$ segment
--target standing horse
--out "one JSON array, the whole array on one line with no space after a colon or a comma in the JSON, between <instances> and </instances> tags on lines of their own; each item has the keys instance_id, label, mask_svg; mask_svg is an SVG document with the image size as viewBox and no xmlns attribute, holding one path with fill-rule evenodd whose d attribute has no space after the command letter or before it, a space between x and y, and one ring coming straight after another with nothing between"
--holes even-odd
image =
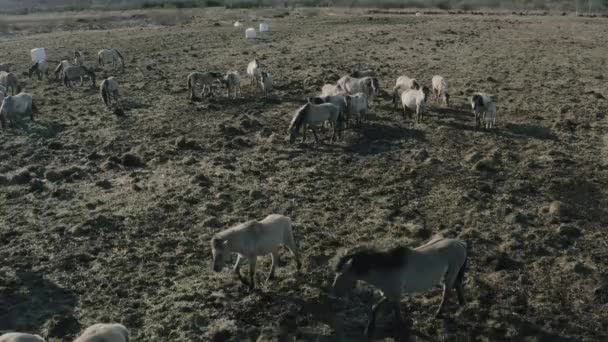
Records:
<instances>
[{"instance_id":1,"label":"standing horse","mask_svg":"<svg viewBox=\"0 0 608 342\"><path fill-rule=\"evenodd\" d=\"M103 49L98 52L98 62L99 66L103 66L107 64L111 64L114 69L119 63L123 71L125 67L124 58L122 54L119 50L115 49Z\"/></svg>"},{"instance_id":2,"label":"standing horse","mask_svg":"<svg viewBox=\"0 0 608 342\"><path fill-rule=\"evenodd\" d=\"M302 142L306 142L306 134L307 126L310 126L317 143L319 142L315 128L328 120L333 126L333 134L330 141L335 141L336 136L341 135L340 130L343 123L343 117L340 113L340 109L335 105L331 103L325 103L317 105L309 102L296 111L288 129L290 144L294 143L301 128L303 132L303 137Z\"/></svg>"},{"instance_id":3,"label":"standing horse","mask_svg":"<svg viewBox=\"0 0 608 342\"><path fill-rule=\"evenodd\" d=\"M113 101L115 105L119 105L119 95L118 88L119 90L118 83L114 77L109 77L101 82L100 87L100 95L106 107L110 107Z\"/></svg>"},{"instance_id":4,"label":"standing horse","mask_svg":"<svg viewBox=\"0 0 608 342\"><path fill-rule=\"evenodd\" d=\"M14 73L10 72L0 71L0 85L4 86L7 89L7 95L9 90L14 96L15 92L19 93L21 90L17 77Z\"/></svg>"},{"instance_id":5,"label":"standing horse","mask_svg":"<svg viewBox=\"0 0 608 342\"><path fill-rule=\"evenodd\" d=\"M351 252L340 258L336 268L336 274L332 287L335 294L340 297L356 286L356 281L361 280L380 289L382 297L372 308L371 316L364 333L369 337L373 336L376 314L381 305L388 301L393 308L396 320L401 325L405 325L400 308L400 298L402 293L413 293L425 291L433 288L443 280L443 297L435 316L441 317L448 297L449 290L456 289L457 294L460 305L464 305L463 281L467 258L467 246L464 241L440 237L436 237L423 245L413 249L406 246L400 246L384 251L366 248Z\"/></svg>"}]
</instances>

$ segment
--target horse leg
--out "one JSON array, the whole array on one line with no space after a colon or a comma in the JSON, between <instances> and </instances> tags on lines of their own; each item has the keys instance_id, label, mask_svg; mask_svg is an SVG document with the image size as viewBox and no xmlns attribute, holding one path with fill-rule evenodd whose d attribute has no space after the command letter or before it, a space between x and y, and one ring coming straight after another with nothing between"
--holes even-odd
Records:
<instances>
[{"instance_id":1,"label":"horse leg","mask_svg":"<svg viewBox=\"0 0 608 342\"><path fill-rule=\"evenodd\" d=\"M371 338L373 334L375 327L376 314L380 307L387 299L386 297L382 297L377 303L372 306L372 310L371 312L370 319L365 329L364 334L369 338Z\"/></svg>"},{"instance_id":2,"label":"horse leg","mask_svg":"<svg viewBox=\"0 0 608 342\"><path fill-rule=\"evenodd\" d=\"M278 264L279 260L279 255L277 251L275 251L271 253L271 267L270 272L266 280L266 282L268 282L273 279L274 279L275 275L275 272L276 264Z\"/></svg>"},{"instance_id":3,"label":"horse leg","mask_svg":"<svg viewBox=\"0 0 608 342\"><path fill-rule=\"evenodd\" d=\"M443 293L442 300L439 307L437 311L436 310L435 318L441 318L443 315L444 308L449 294L449 290L447 285L445 283L443 286Z\"/></svg>"},{"instance_id":4,"label":"horse leg","mask_svg":"<svg viewBox=\"0 0 608 342\"><path fill-rule=\"evenodd\" d=\"M249 269L250 275L249 273L250 282L249 287L250 291L254 289L255 287L255 276L256 268L257 256L252 256L250 257L249 258Z\"/></svg>"},{"instance_id":5,"label":"horse leg","mask_svg":"<svg viewBox=\"0 0 608 342\"><path fill-rule=\"evenodd\" d=\"M243 263L244 259L241 255L237 255L237 260L234 266L233 270L235 274L241 282L245 285L249 286L249 284L245 278L243 278L240 272L240 268Z\"/></svg>"},{"instance_id":6,"label":"horse leg","mask_svg":"<svg viewBox=\"0 0 608 342\"><path fill-rule=\"evenodd\" d=\"M302 129L303 135L302 142L303 144L306 140L307 125L305 124L303 124Z\"/></svg>"},{"instance_id":7,"label":"horse leg","mask_svg":"<svg viewBox=\"0 0 608 342\"><path fill-rule=\"evenodd\" d=\"M311 127L311 129L315 138L315 143L317 143L318 145L319 141L318 137L316 133L315 127Z\"/></svg>"}]
</instances>

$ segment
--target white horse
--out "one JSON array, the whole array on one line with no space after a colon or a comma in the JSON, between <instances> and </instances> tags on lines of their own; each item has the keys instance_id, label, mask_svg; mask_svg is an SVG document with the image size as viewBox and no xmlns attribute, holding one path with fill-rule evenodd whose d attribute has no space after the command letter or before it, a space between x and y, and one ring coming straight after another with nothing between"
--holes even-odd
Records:
<instances>
[{"instance_id":1,"label":"white horse","mask_svg":"<svg viewBox=\"0 0 608 342\"><path fill-rule=\"evenodd\" d=\"M0 342L45 342L45 341L41 336L32 334L22 333L16 332L12 332L10 333L6 333L0 336Z\"/></svg>"},{"instance_id":2,"label":"white horse","mask_svg":"<svg viewBox=\"0 0 608 342\"><path fill-rule=\"evenodd\" d=\"M439 101L440 97L442 99L446 107L449 107L449 98L450 96L448 92L448 85L447 80L443 77L439 75L435 75L432 79L432 83L433 99L435 101Z\"/></svg>"},{"instance_id":3,"label":"white horse","mask_svg":"<svg viewBox=\"0 0 608 342\"><path fill-rule=\"evenodd\" d=\"M307 126L310 126L315 138L315 140L318 144L319 140L315 128L327 121L329 121L333 127L333 134L331 138L331 142L335 140L337 136L342 136L340 131L343 123L343 117L340 113L340 109L332 103L325 103L317 105L309 102L296 111L288 129L290 145L294 143L301 128L303 132L303 137L302 142L306 142L306 136Z\"/></svg>"},{"instance_id":4,"label":"white horse","mask_svg":"<svg viewBox=\"0 0 608 342\"><path fill-rule=\"evenodd\" d=\"M265 71L260 71L258 78L258 82L261 89L263 93L265 98L268 98L268 93L273 90L273 88L272 77L270 73Z\"/></svg>"},{"instance_id":5,"label":"white horse","mask_svg":"<svg viewBox=\"0 0 608 342\"><path fill-rule=\"evenodd\" d=\"M28 72L29 77L30 79L35 72L39 80L42 80L42 76L45 75L48 81L49 67L48 62L44 61L34 62L33 64L30 68Z\"/></svg>"},{"instance_id":6,"label":"white horse","mask_svg":"<svg viewBox=\"0 0 608 342\"><path fill-rule=\"evenodd\" d=\"M62 60L57 66L54 71L55 77L56 80L63 79L63 70L73 65L67 60Z\"/></svg>"},{"instance_id":7,"label":"white horse","mask_svg":"<svg viewBox=\"0 0 608 342\"><path fill-rule=\"evenodd\" d=\"M0 85L4 86L6 88L7 92L11 91L14 96L15 92L19 93L21 90L17 77L14 73L10 72L0 71Z\"/></svg>"},{"instance_id":8,"label":"white horse","mask_svg":"<svg viewBox=\"0 0 608 342\"><path fill-rule=\"evenodd\" d=\"M233 91L234 93L234 98L236 99L239 93L242 97L241 86L241 79L239 73L236 71L228 71L227 73L222 80L222 82L226 88L226 97L230 98L230 92Z\"/></svg>"},{"instance_id":9,"label":"white horse","mask_svg":"<svg viewBox=\"0 0 608 342\"><path fill-rule=\"evenodd\" d=\"M403 117L405 118L409 111L409 116L411 119L411 111L414 111L416 114L416 121L418 122L422 121L428 97L430 90L424 85L421 89L413 90L407 90L401 94L401 98L403 110Z\"/></svg>"},{"instance_id":10,"label":"white horse","mask_svg":"<svg viewBox=\"0 0 608 342\"><path fill-rule=\"evenodd\" d=\"M103 66L107 64L111 64L114 69L119 63L122 69L126 68L125 67L124 58L122 54L119 50L115 49L103 49L98 52L98 62L99 66Z\"/></svg>"},{"instance_id":11,"label":"white horse","mask_svg":"<svg viewBox=\"0 0 608 342\"><path fill-rule=\"evenodd\" d=\"M336 268L336 274L332 287L335 294L341 296L356 286L356 281L361 280L380 289L382 297L372 308L371 316L366 329L366 335L372 337L375 324L376 313L382 304L389 300L399 325L403 326L403 320L399 303L402 293L414 293L428 291L443 281L443 297L435 316L441 317L448 297L449 290L456 289L460 306L464 305L463 282L467 258L467 246L464 241L438 237L414 249L404 246L400 246L384 251L373 249L362 249L351 252L340 258Z\"/></svg>"},{"instance_id":12,"label":"white horse","mask_svg":"<svg viewBox=\"0 0 608 342\"><path fill-rule=\"evenodd\" d=\"M347 94L352 95L362 92L368 97L369 103L371 107L374 97L378 95L380 90L380 87L378 79L374 77L370 77L356 78L349 76L344 76L338 80L337 85L347 93Z\"/></svg>"},{"instance_id":13,"label":"white horse","mask_svg":"<svg viewBox=\"0 0 608 342\"><path fill-rule=\"evenodd\" d=\"M3 129L7 127L7 121L12 121L10 117L15 114L24 114L29 115L31 120L34 121L34 115L32 115L38 111L34 103L32 95L27 93L20 93L20 94L12 96L5 97L0 108L0 123Z\"/></svg>"},{"instance_id":14,"label":"white horse","mask_svg":"<svg viewBox=\"0 0 608 342\"><path fill-rule=\"evenodd\" d=\"M188 75L187 80L187 88L190 93L190 99L192 100L196 99L195 93L195 89L197 85L202 85L201 98L204 97L206 89L209 89L209 94L212 95L212 84L216 81L222 79L222 74L217 72L193 72Z\"/></svg>"},{"instance_id":15,"label":"white horse","mask_svg":"<svg viewBox=\"0 0 608 342\"><path fill-rule=\"evenodd\" d=\"M92 82L92 87L95 88L96 82L96 77L94 72L90 69L84 66L70 66L62 70L63 78L63 82L66 87L72 88L72 81L80 80L81 87L84 83L84 77L88 76Z\"/></svg>"},{"instance_id":16,"label":"white horse","mask_svg":"<svg viewBox=\"0 0 608 342\"><path fill-rule=\"evenodd\" d=\"M101 82L100 87L100 95L105 106L110 107L113 101L115 105L119 105L119 87L117 82L114 77L109 77Z\"/></svg>"},{"instance_id":17,"label":"white horse","mask_svg":"<svg viewBox=\"0 0 608 342\"><path fill-rule=\"evenodd\" d=\"M237 253L237 260L233 270L238 277L244 284L249 286L250 290L255 289L255 277L257 257L264 255L271 254L272 261L271 268L267 281L274 277L276 264L278 263L278 249L282 245L288 248L294 256L298 271L300 270L301 264L293 236L291 218L282 215L272 214L260 221L251 220L228 229L214 235L211 241L213 260L213 270L219 273L223 269L227 255L233 253ZM244 279L239 271L244 259L248 259L250 268L249 283Z\"/></svg>"},{"instance_id":18,"label":"white horse","mask_svg":"<svg viewBox=\"0 0 608 342\"><path fill-rule=\"evenodd\" d=\"M120 324L109 324L99 323L90 326L86 329L84 331L74 342L129 342L129 331L124 325Z\"/></svg>"},{"instance_id":19,"label":"white horse","mask_svg":"<svg viewBox=\"0 0 608 342\"><path fill-rule=\"evenodd\" d=\"M259 71L260 66L258 61L256 57L255 59L248 64L247 70L247 74L250 79L250 85L252 85L256 84L258 79L260 75L260 69Z\"/></svg>"},{"instance_id":20,"label":"white horse","mask_svg":"<svg viewBox=\"0 0 608 342\"><path fill-rule=\"evenodd\" d=\"M414 79L410 78L406 76L399 76L396 81L394 88L393 86L393 91L392 102L395 109L397 105L397 98L401 96L402 93L409 90L416 90L420 89L419 83Z\"/></svg>"}]
</instances>

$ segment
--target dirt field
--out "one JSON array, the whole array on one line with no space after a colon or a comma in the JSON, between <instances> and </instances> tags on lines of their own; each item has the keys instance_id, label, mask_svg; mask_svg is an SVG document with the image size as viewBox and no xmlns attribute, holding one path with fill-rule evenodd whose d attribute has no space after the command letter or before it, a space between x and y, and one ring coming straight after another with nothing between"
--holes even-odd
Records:
<instances>
[{"instance_id":1,"label":"dirt field","mask_svg":"<svg viewBox=\"0 0 608 342\"><path fill-rule=\"evenodd\" d=\"M96 322L120 322L130 328L134 341L192 341L253 339L282 323L301 341L359 341L371 306L378 296L364 284L342 301L329 295L334 257L343 249L362 243L402 242L415 246L437 233L462 238L470 244L470 260L465 282L466 307L458 308L452 299L445 321L432 318L440 300L440 289L401 299L413 326L415 341L604 341L608 340L608 149L607 86L608 27L606 20L568 17L357 15L340 10L306 10L270 20L272 32L251 43L231 24L246 11L197 10L189 24L166 27L148 25L144 16L134 13L126 24L113 20L114 30L89 30L91 22L76 22L75 31L3 36L0 60L11 63L36 100L41 112L33 124L26 118L0 135L0 331L19 330L70 341L83 327ZM413 76L429 86L432 75L441 74L450 81L453 109L432 106L424 124L412 125L393 110L386 93L362 127L346 130L342 142L321 144L286 144L286 130L294 110L326 83L333 83L356 63L365 63L378 70L384 91L391 89L398 74ZM212 273L209 240L215 232L248 219L260 219L270 213L288 214L295 223L295 236L303 257L303 273L297 276L292 255L282 250L276 281L262 282L271 263L268 256L258 262L260 290L250 294L228 271ZM97 91L85 86L70 91L55 81L31 81L21 74L29 64L29 49L44 46L54 62L64 58L75 48L85 50L88 63L94 63L99 48L116 47L126 54L126 72L97 72L98 78L114 74L120 83L126 115L119 118L102 107ZM272 74L277 88L268 102L243 81L244 99L227 100L217 88L213 98L194 103L187 100L186 75L193 70L244 70L255 55ZM475 90L498 95L498 128L493 133L475 129L466 98ZM378 338L391 335L392 315L387 310L378 317Z\"/></svg>"}]
</instances>

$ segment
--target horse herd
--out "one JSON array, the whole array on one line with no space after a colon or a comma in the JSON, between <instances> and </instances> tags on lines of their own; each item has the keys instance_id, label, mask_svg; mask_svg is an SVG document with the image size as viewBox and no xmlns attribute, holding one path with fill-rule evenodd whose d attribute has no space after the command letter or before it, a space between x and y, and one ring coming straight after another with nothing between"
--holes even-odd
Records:
<instances>
[{"instance_id":1,"label":"horse herd","mask_svg":"<svg viewBox=\"0 0 608 342\"><path fill-rule=\"evenodd\" d=\"M332 287L332 293L340 297L355 287L359 279L380 289L381 299L372 306L372 312L365 330L367 336L373 336L377 312L382 305L389 304L403 332L408 334L409 330L403 318L400 302L401 294L425 291L443 283L443 296L435 317L442 316L450 291L455 290L460 305L464 305L463 281L467 258L467 245L464 241L441 237L436 237L415 249L404 245L388 249L356 247L341 257L337 263ZM292 252L299 274L302 264L293 235L293 227L291 218L273 213L262 220L251 220L215 234L211 240L213 272L221 272L230 254L237 253L237 260L232 269L237 278L251 290L256 288L256 257L271 254L272 263L266 282L274 278L280 247L284 246ZM302 141L306 141L306 132L309 127L318 142L316 129L328 122L333 128L332 140L340 138L342 129L352 125L351 121L361 124L380 92L380 84L373 70L359 70L339 79L337 83L323 85L320 95L307 98L307 102L295 112L288 129L290 144L302 132ZM416 123L423 120L429 96L432 90L431 99L450 107L447 79L441 76L433 76L430 88L407 76L399 76L392 90L392 102L395 109L400 98L404 117L416 113ZM3 99L0 116L3 129L12 114L28 114L33 121L36 108L31 94L20 92L18 80L5 64L0 64L0 95ZM197 88L202 87L200 98L211 92L213 85L220 82L225 88L227 97L237 98L241 94L241 77L237 71L231 70L224 74L212 71L190 73L186 79L190 99L197 99ZM85 65L83 52L75 51L73 61L62 60L55 69L55 79L61 79L66 87L71 87L71 81L80 80L82 86L87 77L95 88L95 72ZM74 342L129 342L129 331L121 324L95 324L85 330ZM469 99L477 127L493 128L496 120L496 97L485 93L476 93ZM247 74L251 85L257 86L266 98L272 90L272 77L269 71L263 69L255 58L247 67ZM119 85L115 78L109 77L100 83L100 96L105 107L119 106ZM125 66L123 54L115 49L105 49L98 52L98 65ZM0 342L35 342L44 341L40 336L21 333L10 333L0 336ZM48 78L48 62L36 62L29 70L30 77L35 74L41 79L43 75ZM245 280L239 269L246 260L249 265L249 277Z\"/></svg>"}]
</instances>

